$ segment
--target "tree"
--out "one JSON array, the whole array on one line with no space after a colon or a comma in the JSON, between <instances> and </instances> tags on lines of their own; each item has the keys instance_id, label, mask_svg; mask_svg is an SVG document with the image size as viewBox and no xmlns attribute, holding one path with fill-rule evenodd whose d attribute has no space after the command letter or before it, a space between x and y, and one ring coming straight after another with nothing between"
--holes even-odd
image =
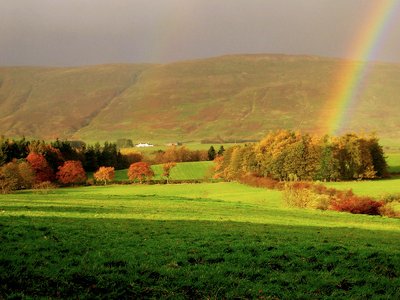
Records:
<instances>
[{"instance_id":1,"label":"tree","mask_svg":"<svg viewBox=\"0 0 400 300\"><path fill-rule=\"evenodd\" d=\"M221 145L217 153L219 155L217 156L222 156L225 151L224 147L225 146Z\"/></svg>"},{"instance_id":2,"label":"tree","mask_svg":"<svg viewBox=\"0 0 400 300\"><path fill-rule=\"evenodd\" d=\"M6 164L0 168L0 190L4 193L8 193L14 190L31 188L33 184L35 179L35 175L33 170L30 165L30 164L25 161L19 161L15 160Z\"/></svg>"},{"instance_id":3,"label":"tree","mask_svg":"<svg viewBox=\"0 0 400 300\"><path fill-rule=\"evenodd\" d=\"M34 152L30 152L26 159L31 166L35 173L35 179L36 183L39 183L47 181L53 181L54 179L54 174L47 161L43 155Z\"/></svg>"},{"instance_id":4,"label":"tree","mask_svg":"<svg viewBox=\"0 0 400 300\"><path fill-rule=\"evenodd\" d=\"M72 161L67 161L62 165L64 166L59 167L59 171L57 173L57 177L58 181L64 184L73 184L82 183L86 181L86 174L80 161L74 161L70 160Z\"/></svg>"},{"instance_id":5,"label":"tree","mask_svg":"<svg viewBox=\"0 0 400 300\"><path fill-rule=\"evenodd\" d=\"M131 139L121 138L116 141L116 144L119 149L124 148L132 148L134 146L132 141Z\"/></svg>"},{"instance_id":6,"label":"tree","mask_svg":"<svg viewBox=\"0 0 400 300\"><path fill-rule=\"evenodd\" d=\"M217 179L223 177L223 173L224 169L223 165L224 163L224 156L218 156L214 159L213 174L214 172L213 178Z\"/></svg>"},{"instance_id":7,"label":"tree","mask_svg":"<svg viewBox=\"0 0 400 300\"><path fill-rule=\"evenodd\" d=\"M88 147L84 152L84 169L87 171L94 171L98 169L99 168L98 163L98 153L95 148L94 146L88 146Z\"/></svg>"},{"instance_id":8,"label":"tree","mask_svg":"<svg viewBox=\"0 0 400 300\"><path fill-rule=\"evenodd\" d=\"M169 183L170 173L172 169L172 168L176 166L176 163L174 162L171 162L163 164L163 173L162 175L167 178L167 183Z\"/></svg>"},{"instance_id":9,"label":"tree","mask_svg":"<svg viewBox=\"0 0 400 300\"><path fill-rule=\"evenodd\" d=\"M94 173L94 178L99 181L103 181L105 186L107 183L107 181L111 181L114 179L115 175L115 171L114 167L107 167L101 166L98 171Z\"/></svg>"},{"instance_id":10,"label":"tree","mask_svg":"<svg viewBox=\"0 0 400 300\"><path fill-rule=\"evenodd\" d=\"M215 159L216 153L215 148L212 146L211 145L208 151L208 159L211 161Z\"/></svg>"},{"instance_id":11,"label":"tree","mask_svg":"<svg viewBox=\"0 0 400 300\"><path fill-rule=\"evenodd\" d=\"M131 164L128 170L128 179L132 181L139 180L140 183L142 183L146 180L150 180L154 175L154 174L149 164L145 162L139 162Z\"/></svg>"},{"instance_id":12,"label":"tree","mask_svg":"<svg viewBox=\"0 0 400 300\"><path fill-rule=\"evenodd\" d=\"M116 167L117 165L117 153L118 153L116 144L112 143L105 142L103 147L99 158L98 159L98 163L104 166L112 166Z\"/></svg>"}]
</instances>

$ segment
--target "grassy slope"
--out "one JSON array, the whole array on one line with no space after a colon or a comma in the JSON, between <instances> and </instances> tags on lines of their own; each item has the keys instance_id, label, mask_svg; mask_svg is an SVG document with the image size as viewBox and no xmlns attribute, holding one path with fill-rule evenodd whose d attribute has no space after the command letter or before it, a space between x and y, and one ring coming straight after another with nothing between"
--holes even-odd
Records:
<instances>
[{"instance_id":1,"label":"grassy slope","mask_svg":"<svg viewBox=\"0 0 400 300\"><path fill-rule=\"evenodd\" d=\"M53 139L57 137L64 138L70 137L77 130L87 125L100 111L109 109L113 99L120 94L127 88L133 85L140 73L149 66L146 65L105 65L71 68L0 68L0 132L9 136L25 136L38 138Z\"/></svg>"},{"instance_id":2,"label":"grassy slope","mask_svg":"<svg viewBox=\"0 0 400 300\"><path fill-rule=\"evenodd\" d=\"M325 119L318 118L325 109L332 109L324 104L333 96L336 71L351 62L313 57L300 57L272 55L248 55L246 56L229 56L163 65L145 71L134 89L129 89L119 97L113 111L104 111L86 128L78 133L85 138L86 132L106 135L110 128L104 120L111 120L117 116L122 119L141 120L118 128L121 134L129 135L139 139L166 139L181 140L221 136L225 138L245 137L250 138L258 138L264 135L267 130L279 128L295 128L312 131L317 128L323 130ZM398 110L395 97L398 92L398 81L400 69L399 65L374 65L371 77L364 94L360 95L357 108L350 123L352 129L369 131L374 130L386 136L396 135L399 125L390 109ZM135 129L132 134L132 125Z\"/></svg>"},{"instance_id":3,"label":"grassy slope","mask_svg":"<svg viewBox=\"0 0 400 300\"><path fill-rule=\"evenodd\" d=\"M400 296L400 252L398 246L400 235L400 220L342 213L292 209L283 207L279 192L252 188L233 183L151 186L116 186L61 189L45 194L25 192L0 197L0 235L2 246L0 252L0 296L15 295L92 298L101 295L110 298L159 298L166 297L181 298L261 298L265 297L292 298L370 298L375 297L396 299Z\"/></svg>"},{"instance_id":4,"label":"grassy slope","mask_svg":"<svg viewBox=\"0 0 400 300\"><path fill-rule=\"evenodd\" d=\"M131 138L138 141L161 142L196 140L220 136L225 139L262 137L267 130L279 128L296 128L309 131L324 130L325 119L321 118L330 108L325 104L336 93L333 89L337 82L337 72L350 62L334 59L303 56L263 55L237 55L152 66L118 65L68 69L0 69L0 111L7 111L7 117L2 120L0 130L6 134L17 134L51 136L62 134L91 141L115 139L121 137ZM390 144L396 146L400 124L397 117L400 113L397 96L400 92L400 66L395 64L377 64L371 67L370 78L358 100L347 129L362 131L375 131ZM39 125L48 119L54 126ZM20 107L16 104L23 101L24 105Z\"/></svg>"}]
</instances>

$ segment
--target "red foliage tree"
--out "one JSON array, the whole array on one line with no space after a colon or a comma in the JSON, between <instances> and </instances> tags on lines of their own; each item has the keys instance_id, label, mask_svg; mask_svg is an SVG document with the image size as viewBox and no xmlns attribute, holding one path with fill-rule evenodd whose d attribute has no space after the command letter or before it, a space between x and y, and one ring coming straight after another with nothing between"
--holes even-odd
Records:
<instances>
[{"instance_id":1,"label":"red foliage tree","mask_svg":"<svg viewBox=\"0 0 400 300\"><path fill-rule=\"evenodd\" d=\"M86 174L84 168L83 170L82 164L80 161L76 161L70 160L71 161L66 161L62 166L58 168L59 170L57 173L57 177L58 181L64 184L70 184L81 183L85 182L86 178Z\"/></svg>"},{"instance_id":2,"label":"red foliage tree","mask_svg":"<svg viewBox=\"0 0 400 300\"><path fill-rule=\"evenodd\" d=\"M31 166L35 173L35 183L39 183L47 181L53 181L54 179L54 173L44 156L40 154L34 152L30 152L26 159Z\"/></svg>"},{"instance_id":3,"label":"red foliage tree","mask_svg":"<svg viewBox=\"0 0 400 300\"><path fill-rule=\"evenodd\" d=\"M137 180L141 183L145 180L150 180L154 175L154 174L149 164L145 162L139 162L131 164L128 170L128 178L133 181Z\"/></svg>"},{"instance_id":4,"label":"red foliage tree","mask_svg":"<svg viewBox=\"0 0 400 300\"><path fill-rule=\"evenodd\" d=\"M115 173L114 167L107 167L101 166L94 174L94 178L99 181L103 181L105 186L107 183L107 181L111 181L114 179Z\"/></svg>"}]
</instances>

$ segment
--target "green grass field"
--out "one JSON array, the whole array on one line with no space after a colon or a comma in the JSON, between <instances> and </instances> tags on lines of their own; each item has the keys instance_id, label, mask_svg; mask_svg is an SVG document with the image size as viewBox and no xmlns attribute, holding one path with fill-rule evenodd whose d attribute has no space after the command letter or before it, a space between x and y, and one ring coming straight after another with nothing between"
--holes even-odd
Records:
<instances>
[{"instance_id":1,"label":"green grass field","mask_svg":"<svg viewBox=\"0 0 400 300\"><path fill-rule=\"evenodd\" d=\"M386 195L391 194L400 194L400 177L397 176L390 179L379 180L367 181L369 180L361 181L335 182L323 183L327 186L332 187L337 189L346 190L352 189L355 194L365 196L370 196L375 198L379 198Z\"/></svg>"},{"instance_id":2,"label":"green grass field","mask_svg":"<svg viewBox=\"0 0 400 300\"><path fill-rule=\"evenodd\" d=\"M205 183L201 184L101 186L57 189L43 193L36 191L24 191L9 195L0 195L0 298L38 297L67 298L199 298L218 299L222 298L281 299L361 298L396 299L400 298L400 220L371 216L323 211L293 209L283 206L280 192L249 187L235 183Z\"/></svg>"},{"instance_id":3,"label":"green grass field","mask_svg":"<svg viewBox=\"0 0 400 300\"><path fill-rule=\"evenodd\" d=\"M387 156L387 162L389 166L389 172L394 173L400 173L400 153L398 152L394 153L388 153Z\"/></svg>"},{"instance_id":4,"label":"green grass field","mask_svg":"<svg viewBox=\"0 0 400 300\"><path fill-rule=\"evenodd\" d=\"M199 162L192 162L178 163L171 171L170 180L201 180L211 176L211 169L213 165L213 161L201 161ZM127 169L122 170L115 170L115 181L128 181ZM154 180L165 179L162 175L163 172L162 165L153 165L152 169L155 175Z\"/></svg>"}]
</instances>

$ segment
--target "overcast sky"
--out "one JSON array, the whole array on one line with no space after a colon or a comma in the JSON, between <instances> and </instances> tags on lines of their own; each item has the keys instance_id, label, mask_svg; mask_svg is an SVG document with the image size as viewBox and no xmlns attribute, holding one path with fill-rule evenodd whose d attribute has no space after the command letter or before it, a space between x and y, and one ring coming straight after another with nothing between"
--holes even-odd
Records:
<instances>
[{"instance_id":1,"label":"overcast sky","mask_svg":"<svg viewBox=\"0 0 400 300\"><path fill-rule=\"evenodd\" d=\"M0 65L32 65L61 66L124 62L134 63L145 62L167 62L179 60L216 56L225 54L256 53L306 54L339 57L348 57L355 39L366 25L366 18L373 2L386 0L0 0ZM396 11L393 20L389 23L373 58L375 60L400 62L400 12Z\"/></svg>"}]
</instances>

